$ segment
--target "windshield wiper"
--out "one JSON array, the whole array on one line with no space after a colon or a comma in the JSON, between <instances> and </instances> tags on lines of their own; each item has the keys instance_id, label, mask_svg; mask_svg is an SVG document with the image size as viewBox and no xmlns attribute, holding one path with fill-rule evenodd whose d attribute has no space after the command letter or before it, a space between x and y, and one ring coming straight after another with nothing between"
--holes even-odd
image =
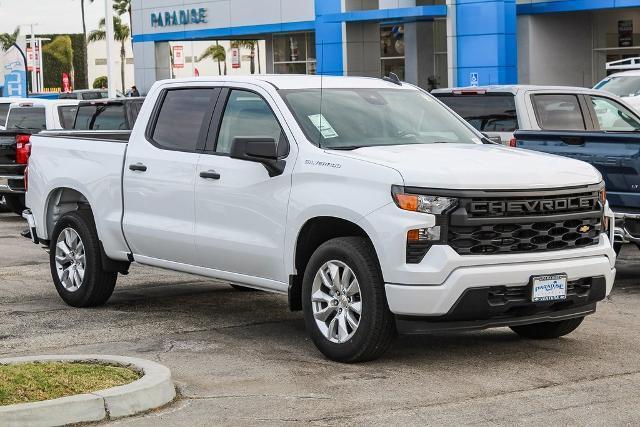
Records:
<instances>
[{"instance_id":1,"label":"windshield wiper","mask_svg":"<svg viewBox=\"0 0 640 427\"><path fill-rule=\"evenodd\" d=\"M342 150L347 151L354 150L359 148L368 147L366 146L354 145L352 146L345 146L327 147L323 147L324 149L337 150Z\"/></svg>"}]
</instances>

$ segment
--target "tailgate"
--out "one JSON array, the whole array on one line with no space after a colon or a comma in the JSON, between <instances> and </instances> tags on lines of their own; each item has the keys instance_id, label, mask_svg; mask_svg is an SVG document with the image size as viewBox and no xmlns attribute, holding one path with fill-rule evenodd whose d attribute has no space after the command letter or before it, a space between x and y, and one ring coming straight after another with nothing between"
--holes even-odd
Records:
<instances>
[{"instance_id":1,"label":"tailgate","mask_svg":"<svg viewBox=\"0 0 640 427\"><path fill-rule=\"evenodd\" d=\"M600 132L578 131L516 131L515 136L517 147L575 158L589 163L599 170L605 181L609 203L613 206L635 208L640 208L640 132Z\"/></svg>"},{"instance_id":2,"label":"tailgate","mask_svg":"<svg viewBox=\"0 0 640 427\"><path fill-rule=\"evenodd\" d=\"M16 149L15 132L0 132L0 165L11 164L15 164Z\"/></svg>"}]
</instances>

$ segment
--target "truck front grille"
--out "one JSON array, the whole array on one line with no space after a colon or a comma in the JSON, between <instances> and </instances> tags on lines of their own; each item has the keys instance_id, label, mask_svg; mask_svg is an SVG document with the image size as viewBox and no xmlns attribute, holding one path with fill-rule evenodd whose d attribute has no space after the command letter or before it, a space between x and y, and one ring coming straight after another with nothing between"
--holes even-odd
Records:
<instances>
[{"instance_id":1,"label":"truck front grille","mask_svg":"<svg viewBox=\"0 0 640 427\"><path fill-rule=\"evenodd\" d=\"M488 224L473 226L460 226L450 225L448 235L448 244L457 252L462 255L510 253L535 252L540 251L566 249L591 245L598 243L601 226L599 218L587 218L553 221L514 223Z\"/></svg>"}]
</instances>

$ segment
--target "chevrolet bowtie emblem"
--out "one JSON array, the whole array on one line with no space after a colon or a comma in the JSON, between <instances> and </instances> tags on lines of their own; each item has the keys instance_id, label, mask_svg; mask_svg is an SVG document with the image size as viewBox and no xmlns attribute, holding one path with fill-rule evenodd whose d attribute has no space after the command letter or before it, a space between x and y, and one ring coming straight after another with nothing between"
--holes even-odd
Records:
<instances>
[{"instance_id":1,"label":"chevrolet bowtie emblem","mask_svg":"<svg viewBox=\"0 0 640 427\"><path fill-rule=\"evenodd\" d=\"M586 224L584 225L579 226L578 231L582 233L586 233L590 231L591 230L591 226Z\"/></svg>"}]
</instances>

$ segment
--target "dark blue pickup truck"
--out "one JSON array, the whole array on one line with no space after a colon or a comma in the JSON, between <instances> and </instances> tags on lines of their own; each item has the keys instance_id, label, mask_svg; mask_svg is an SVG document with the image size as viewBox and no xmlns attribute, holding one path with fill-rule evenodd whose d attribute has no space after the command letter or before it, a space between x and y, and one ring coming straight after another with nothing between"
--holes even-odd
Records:
<instances>
[{"instance_id":1,"label":"dark blue pickup truck","mask_svg":"<svg viewBox=\"0 0 640 427\"><path fill-rule=\"evenodd\" d=\"M634 243L640 247L640 115L617 96L602 91L580 88L514 85L451 89L434 91L434 95L480 130L490 134L498 132L505 144L515 147L545 152L574 158L590 163L602 173L606 186L608 202L616 217L615 231L616 249L623 243Z\"/></svg>"}]
</instances>

